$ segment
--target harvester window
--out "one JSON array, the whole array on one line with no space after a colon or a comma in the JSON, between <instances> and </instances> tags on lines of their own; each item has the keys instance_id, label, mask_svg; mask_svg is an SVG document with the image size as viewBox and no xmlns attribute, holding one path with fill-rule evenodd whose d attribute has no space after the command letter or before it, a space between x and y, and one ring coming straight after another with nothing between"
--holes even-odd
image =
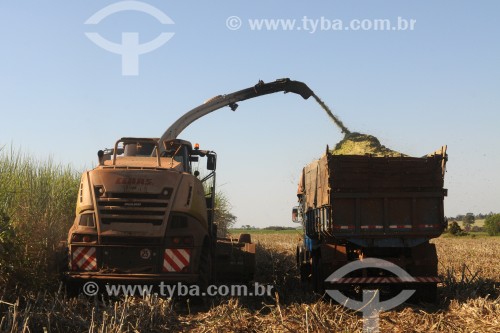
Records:
<instances>
[{"instance_id":1,"label":"harvester window","mask_svg":"<svg viewBox=\"0 0 500 333\"><path fill-rule=\"evenodd\" d=\"M95 227L94 213L86 213L81 215L80 214L79 226L94 227Z\"/></svg>"},{"instance_id":2,"label":"harvester window","mask_svg":"<svg viewBox=\"0 0 500 333\"><path fill-rule=\"evenodd\" d=\"M135 156L150 157L155 147L155 143L143 143L139 142L137 143L129 143L125 144L124 151L124 155L127 156Z\"/></svg>"},{"instance_id":3,"label":"harvester window","mask_svg":"<svg viewBox=\"0 0 500 333\"><path fill-rule=\"evenodd\" d=\"M186 146L182 145L172 145L171 144L170 149L164 151L161 155L162 157L166 157L173 158L174 161L181 163L184 170L184 171L189 172L190 167L188 150Z\"/></svg>"}]
</instances>

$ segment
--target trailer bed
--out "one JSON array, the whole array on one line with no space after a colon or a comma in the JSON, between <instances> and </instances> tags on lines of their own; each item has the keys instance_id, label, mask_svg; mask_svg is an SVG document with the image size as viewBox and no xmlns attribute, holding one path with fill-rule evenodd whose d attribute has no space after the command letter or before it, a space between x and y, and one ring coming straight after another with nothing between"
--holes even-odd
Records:
<instances>
[{"instance_id":1,"label":"trailer bed","mask_svg":"<svg viewBox=\"0 0 500 333\"><path fill-rule=\"evenodd\" d=\"M333 155L328 152L319 160L312 163L304 168L299 193L305 202L306 232L311 237L330 237L349 241L353 239L365 242L374 239L385 239L386 243L394 240L390 237L399 239L418 238L423 241L440 235L445 227L443 201L448 192L443 187L446 162L446 146L436 152L420 158L403 156L399 157L386 157L339 155Z\"/></svg>"}]
</instances>

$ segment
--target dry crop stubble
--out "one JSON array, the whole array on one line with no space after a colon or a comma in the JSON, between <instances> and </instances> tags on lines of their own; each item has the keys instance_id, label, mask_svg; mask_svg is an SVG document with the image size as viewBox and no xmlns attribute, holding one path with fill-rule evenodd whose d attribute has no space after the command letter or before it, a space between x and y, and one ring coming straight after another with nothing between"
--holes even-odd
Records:
<instances>
[{"instance_id":1,"label":"dry crop stubble","mask_svg":"<svg viewBox=\"0 0 500 333\"><path fill-rule=\"evenodd\" d=\"M253 238L257 245L257 270L256 281L275 284L278 295L272 297L234 298L226 297L214 298L209 306L201 306L155 297L131 297L100 301L90 298L66 299L62 293L52 292L24 292L20 290L0 290L0 332L23 331L42 332L45 328L50 332L203 332L362 332L362 318L357 314L299 287L298 273L295 268L295 247L298 242L298 234L253 234ZM436 305L423 304L417 305L405 304L394 310L381 314L380 325L381 332L498 332L500 328L500 304L498 284L500 237L467 238L440 238L433 241L437 246L440 263L439 273L449 285L440 286L440 302Z\"/></svg>"},{"instance_id":2,"label":"dry crop stubble","mask_svg":"<svg viewBox=\"0 0 500 333\"><path fill-rule=\"evenodd\" d=\"M439 258L439 273L444 282L439 289L441 297L438 304L404 304L395 310L381 314L380 331L413 332L496 332L500 330L500 288L499 284L500 266L500 237L462 238L450 238L442 237L431 241L436 244ZM320 300L320 296L307 297L298 290L288 290L289 297L284 305L285 311L292 323L297 321L294 317L300 314L296 306L300 304L303 308L301 316L305 318L307 311L310 318L321 318L320 313L331 310L345 315L336 317L335 327L329 320L319 321L309 321L308 326L304 323L301 329L328 331L326 325L330 328L334 327L338 330L352 331L360 328L362 324L361 318L352 312L342 309L326 300ZM295 247L298 241L297 235L253 234L254 242L274 253L287 254L287 264L275 262L274 269L285 268L285 271L272 273L279 276L291 275L287 268L295 259ZM299 279L296 271L289 280ZM287 285L296 285L297 283L289 281ZM290 301L295 298L296 302Z\"/></svg>"}]
</instances>

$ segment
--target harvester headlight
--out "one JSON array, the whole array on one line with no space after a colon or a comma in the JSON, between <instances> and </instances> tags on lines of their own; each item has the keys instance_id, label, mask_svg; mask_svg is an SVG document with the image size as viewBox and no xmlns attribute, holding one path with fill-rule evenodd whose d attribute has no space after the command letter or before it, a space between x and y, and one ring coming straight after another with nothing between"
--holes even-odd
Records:
<instances>
[{"instance_id":1,"label":"harvester headlight","mask_svg":"<svg viewBox=\"0 0 500 333\"><path fill-rule=\"evenodd\" d=\"M172 194L174 188L166 187L161 191L161 195L162 199L167 200L169 200Z\"/></svg>"},{"instance_id":2,"label":"harvester headlight","mask_svg":"<svg viewBox=\"0 0 500 333\"><path fill-rule=\"evenodd\" d=\"M105 190L103 186L95 186L95 190L96 196L101 197L105 195Z\"/></svg>"}]
</instances>

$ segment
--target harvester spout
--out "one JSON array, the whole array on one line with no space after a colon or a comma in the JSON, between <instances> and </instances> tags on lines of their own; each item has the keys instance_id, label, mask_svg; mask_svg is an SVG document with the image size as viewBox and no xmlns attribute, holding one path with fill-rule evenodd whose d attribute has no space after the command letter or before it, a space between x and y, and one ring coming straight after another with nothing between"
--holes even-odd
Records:
<instances>
[{"instance_id":1,"label":"harvester spout","mask_svg":"<svg viewBox=\"0 0 500 333\"><path fill-rule=\"evenodd\" d=\"M189 111L172 124L164 133L160 139L160 150L165 150L162 143L166 140L174 139L188 126L196 120L210 113L228 105L234 112L238 106L237 102L273 93L282 91L286 93L291 92L299 95L306 99L313 95L312 91L305 83L284 78L269 83L265 83L260 80L255 86L232 93L224 95L219 95L207 101L201 105Z\"/></svg>"}]
</instances>

